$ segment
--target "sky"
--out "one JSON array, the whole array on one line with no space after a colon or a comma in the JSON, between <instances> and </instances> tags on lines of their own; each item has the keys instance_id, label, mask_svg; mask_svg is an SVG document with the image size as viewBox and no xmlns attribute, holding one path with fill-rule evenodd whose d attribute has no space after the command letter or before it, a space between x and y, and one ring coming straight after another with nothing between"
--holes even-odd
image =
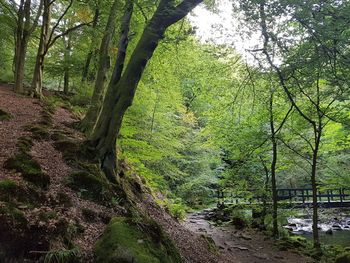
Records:
<instances>
[{"instance_id":1,"label":"sky","mask_svg":"<svg viewBox=\"0 0 350 263\"><path fill-rule=\"evenodd\" d=\"M254 34L248 38L247 36L243 36L239 33L240 29L239 27L238 18L234 15L230 1L226 0L217 0L217 6L218 12L212 12L206 9L203 4L196 7L189 16L189 19L192 25L196 27L196 34L199 39L204 42L210 42L218 44L225 44L233 46L238 53L242 55L242 58L252 63L254 59L247 50L256 48L260 45L259 34Z\"/></svg>"}]
</instances>

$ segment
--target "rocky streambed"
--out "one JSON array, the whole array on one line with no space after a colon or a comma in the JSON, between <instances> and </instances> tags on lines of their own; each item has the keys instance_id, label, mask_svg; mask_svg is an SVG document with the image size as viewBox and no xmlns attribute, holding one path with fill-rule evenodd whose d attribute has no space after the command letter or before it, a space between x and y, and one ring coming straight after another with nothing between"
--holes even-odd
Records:
<instances>
[{"instance_id":1,"label":"rocky streambed","mask_svg":"<svg viewBox=\"0 0 350 263\"><path fill-rule=\"evenodd\" d=\"M321 210L318 224L318 228L320 232L320 238L322 243L335 245L350 246L350 210L333 209L331 210ZM292 233L297 235L301 235L307 238L312 238L312 214L303 212L294 217L288 217L288 224L283 227L287 229Z\"/></svg>"}]
</instances>

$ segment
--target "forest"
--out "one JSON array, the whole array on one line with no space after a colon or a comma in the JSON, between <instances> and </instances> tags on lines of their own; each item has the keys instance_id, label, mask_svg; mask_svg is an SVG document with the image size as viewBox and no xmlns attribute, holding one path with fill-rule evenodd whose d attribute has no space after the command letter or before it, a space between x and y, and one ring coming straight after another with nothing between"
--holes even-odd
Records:
<instances>
[{"instance_id":1,"label":"forest","mask_svg":"<svg viewBox=\"0 0 350 263\"><path fill-rule=\"evenodd\" d=\"M0 0L0 186L0 229L5 237L0 237L0 262L194 262L327 262L350 263L350 1L346 0L12 0ZM231 240L228 232L238 236Z\"/></svg>"}]
</instances>

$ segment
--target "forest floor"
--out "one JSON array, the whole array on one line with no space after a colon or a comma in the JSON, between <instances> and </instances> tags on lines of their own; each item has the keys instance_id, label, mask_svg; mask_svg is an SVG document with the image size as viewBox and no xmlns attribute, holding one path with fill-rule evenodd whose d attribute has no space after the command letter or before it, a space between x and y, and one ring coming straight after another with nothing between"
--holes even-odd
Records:
<instances>
[{"instance_id":1,"label":"forest floor","mask_svg":"<svg viewBox=\"0 0 350 263\"><path fill-rule=\"evenodd\" d=\"M74 243L80 247L85 255L85 262L93 262L92 250L95 243L101 236L106 227L107 219L117 215L125 214L124 208L116 206L111 208L82 198L79 193L66 186L64 179L75 169L65 162L61 152L54 147L54 140L52 135L59 131L77 142L82 142L84 138L83 134L71 128L73 123L77 121L68 110L58 107L51 117L51 123L49 129L49 137L34 139L29 154L35 161L39 163L42 171L50 177L50 183L47 189L43 190L40 194L44 196L43 201L33 209L27 206L17 206L31 224L30 229L39 229L47 234L47 241L50 245L49 249L60 249L59 239L55 245L54 237L51 241L50 233L56 228L62 218L71 224L81 227L84 231L74 237ZM161 207L156 204L151 194L146 194L138 202L139 209L157 221L174 241L180 252L183 259L186 263L247 263L262 262L278 263L291 262L302 263L313 262L307 258L287 251L278 251L271 240L267 239L260 233L243 233L233 230L214 227L197 214L193 214L182 224L173 218ZM7 179L14 181L28 189L29 185L18 172L4 168L4 163L19 152L18 139L24 136L33 136L27 126L38 124L42 121L44 105L38 100L13 93L11 87L2 84L0 88L0 109L11 114L11 119L0 122L0 181ZM68 206L60 205L58 199L63 193L70 198L72 204ZM39 216L55 212L60 220L52 219L42 222ZM212 237L219 249L211 251L209 241L202 235L204 234ZM98 219L90 220L84 216L84 211L92 210ZM46 251L35 251L40 253Z\"/></svg>"},{"instance_id":2,"label":"forest floor","mask_svg":"<svg viewBox=\"0 0 350 263\"><path fill-rule=\"evenodd\" d=\"M192 213L187 216L187 218L183 224L186 228L197 234L202 234L211 237L214 241L219 250L220 255L227 261L224 262L247 263L309 263L316 262L312 259L290 251L283 251L279 250L274 241L262 233L252 229L238 230L233 226L216 226L205 219L205 213L200 212L198 213Z\"/></svg>"}]
</instances>

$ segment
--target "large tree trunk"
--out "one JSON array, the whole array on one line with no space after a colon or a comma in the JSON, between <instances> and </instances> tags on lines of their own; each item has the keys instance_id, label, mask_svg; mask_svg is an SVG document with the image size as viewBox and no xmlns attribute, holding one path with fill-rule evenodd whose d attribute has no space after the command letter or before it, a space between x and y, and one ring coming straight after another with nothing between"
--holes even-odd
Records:
<instances>
[{"instance_id":1,"label":"large tree trunk","mask_svg":"<svg viewBox=\"0 0 350 263\"><path fill-rule=\"evenodd\" d=\"M119 1L120 0L115 0L111 9L103 38L101 42L99 57L99 66L95 84L95 86L90 106L84 118L81 123L81 129L87 133L91 133L101 110L101 105L104 97L105 89L105 84L106 74L110 63L109 50L110 44L115 28L115 23ZM122 20L120 38L117 57L113 77L114 81L118 82L123 71L126 52L128 45L128 36L130 27L130 23L133 10L133 1L127 1L125 8L125 13Z\"/></svg>"},{"instance_id":2,"label":"large tree trunk","mask_svg":"<svg viewBox=\"0 0 350 263\"><path fill-rule=\"evenodd\" d=\"M45 55L47 51L47 47L48 43L51 17L51 5L49 0L43 0L44 2L44 6L42 20L42 24L39 44L38 49L35 66L33 76L31 88L31 95L34 96L41 98L42 96L42 87L43 75L44 61Z\"/></svg>"},{"instance_id":3,"label":"large tree trunk","mask_svg":"<svg viewBox=\"0 0 350 263\"><path fill-rule=\"evenodd\" d=\"M118 68L114 68L114 73L108 87L107 94L104 101L102 110L93 133L89 139L88 144L94 148L97 156L101 162L101 167L109 180L115 183L118 179L116 171L117 166L116 159L116 143L117 139L125 112L132 103L138 83L148 62L152 56L160 40L162 39L167 28L181 19L185 16L197 5L203 0L185 0L175 7L173 1L161 0L152 18L146 26L142 35L136 47L122 76L119 81L115 79Z\"/></svg>"},{"instance_id":4,"label":"large tree trunk","mask_svg":"<svg viewBox=\"0 0 350 263\"><path fill-rule=\"evenodd\" d=\"M18 15L16 35L15 56L15 60L14 58L15 63L14 82L15 83L14 88L15 92L20 93L24 93L24 68L27 50L28 43L30 32L30 16L31 0L21 0L18 11Z\"/></svg>"}]
</instances>

